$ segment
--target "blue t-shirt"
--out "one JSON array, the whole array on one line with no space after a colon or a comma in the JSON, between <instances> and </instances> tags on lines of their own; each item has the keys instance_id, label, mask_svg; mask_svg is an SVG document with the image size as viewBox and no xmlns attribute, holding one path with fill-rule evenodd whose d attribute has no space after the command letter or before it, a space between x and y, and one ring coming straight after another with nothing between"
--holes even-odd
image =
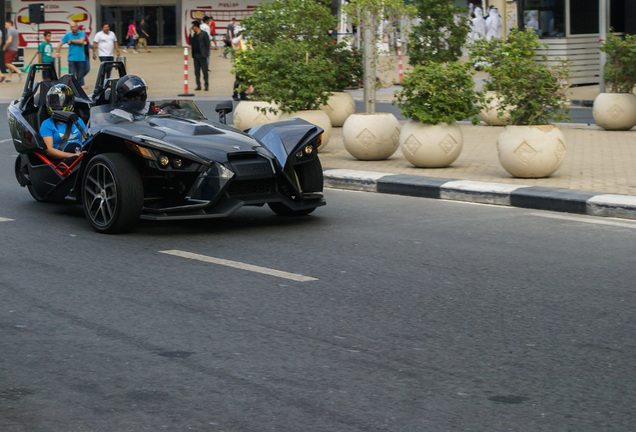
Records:
<instances>
[{"instance_id":1,"label":"blue t-shirt","mask_svg":"<svg viewBox=\"0 0 636 432\"><path fill-rule=\"evenodd\" d=\"M55 149L64 150L58 148L62 142L66 132L66 123L56 123L52 118L48 118L40 125L40 134L42 137L51 136L53 137L53 144ZM77 143L81 145L82 141L80 131L74 123L73 125L67 143ZM78 122L83 129L85 129L85 125L82 119L78 119Z\"/></svg>"},{"instance_id":2,"label":"blue t-shirt","mask_svg":"<svg viewBox=\"0 0 636 432\"><path fill-rule=\"evenodd\" d=\"M61 41L62 44L68 43L69 47L68 57L68 61L85 61L84 46L83 44L69 43L70 40L80 39L85 41L85 33L79 30L77 35L75 35L71 32L65 34Z\"/></svg>"}]
</instances>

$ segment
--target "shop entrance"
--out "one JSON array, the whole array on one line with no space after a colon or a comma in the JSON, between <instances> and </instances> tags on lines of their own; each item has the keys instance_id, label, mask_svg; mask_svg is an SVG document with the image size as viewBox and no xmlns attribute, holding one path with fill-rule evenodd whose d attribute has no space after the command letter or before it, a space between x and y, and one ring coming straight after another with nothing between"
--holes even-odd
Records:
<instances>
[{"instance_id":1,"label":"shop entrance","mask_svg":"<svg viewBox=\"0 0 636 432\"><path fill-rule=\"evenodd\" d=\"M127 29L131 21L134 21L137 26L141 18L145 19L150 37L148 40L148 45L159 46L176 46L177 37L176 6L118 6L114 7L106 6L101 7L101 22L109 23L117 36L118 40L120 46L126 46L127 40Z\"/></svg>"}]
</instances>

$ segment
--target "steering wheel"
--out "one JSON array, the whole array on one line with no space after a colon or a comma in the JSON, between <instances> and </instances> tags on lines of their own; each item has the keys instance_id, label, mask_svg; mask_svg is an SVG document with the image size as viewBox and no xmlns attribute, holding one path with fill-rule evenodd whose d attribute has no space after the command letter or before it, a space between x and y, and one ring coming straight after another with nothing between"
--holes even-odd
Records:
<instances>
[{"instance_id":1,"label":"steering wheel","mask_svg":"<svg viewBox=\"0 0 636 432\"><path fill-rule=\"evenodd\" d=\"M178 103L174 102L167 102L169 103L165 103L159 106L160 109L163 109L168 107L173 108L180 109L182 108Z\"/></svg>"}]
</instances>

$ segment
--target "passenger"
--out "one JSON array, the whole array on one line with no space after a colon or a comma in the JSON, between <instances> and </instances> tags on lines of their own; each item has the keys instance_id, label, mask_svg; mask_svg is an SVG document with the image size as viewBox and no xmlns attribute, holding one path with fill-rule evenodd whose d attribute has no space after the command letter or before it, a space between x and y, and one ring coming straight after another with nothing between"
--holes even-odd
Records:
<instances>
[{"instance_id":1,"label":"passenger","mask_svg":"<svg viewBox=\"0 0 636 432\"><path fill-rule=\"evenodd\" d=\"M82 153L82 133L75 123L71 125L66 123L57 121L52 118L48 118L42 122L40 129L40 133L46 145L45 155L50 159L63 160L68 165ZM49 114L51 114L55 111L73 111L74 94L71 88L63 84L57 84L50 89L46 96L46 103ZM83 131L86 127L84 123L80 117L77 121ZM71 128L66 141L67 128Z\"/></svg>"}]
</instances>

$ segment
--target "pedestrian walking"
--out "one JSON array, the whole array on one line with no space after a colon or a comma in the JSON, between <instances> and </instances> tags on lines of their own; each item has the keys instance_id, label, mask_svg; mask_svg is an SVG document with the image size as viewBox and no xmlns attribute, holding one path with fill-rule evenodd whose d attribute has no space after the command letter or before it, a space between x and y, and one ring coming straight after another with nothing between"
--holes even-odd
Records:
<instances>
[{"instance_id":1,"label":"pedestrian walking","mask_svg":"<svg viewBox=\"0 0 636 432\"><path fill-rule=\"evenodd\" d=\"M241 26L236 26L235 30L236 36L232 41L232 46L235 51L241 51L245 50L249 47L244 39L244 30ZM234 101L243 100L250 100L245 90L239 92L239 88L244 81L244 78L237 73L235 76L235 81L233 87L233 93L232 97Z\"/></svg>"},{"instance_id":2,"label":"pedestrian walking","mask_svg":"<svg viewBox=\"0 0 636 432\"><path fill-rule=\"evenodd\" d=\"M234 27L236 23L236 18L232 18L230 22L227 27L225 40L224 40L226 49L225 47L223 54L223 58L227 58L227 54L228 52L232 53L232 41L235 37L234 32Z\"/></svg>"},{"instance_id":3,"label":"pedestrian walking","mask_svg":"<svg viewBox=\"0 0 636 432\"><path fill-rule=\"evenodd\" d=\"M192 50L192 56L194 61L196 82L197 86L194 90L201 90L200 72L203 72L204 84L204 90L208 92L208 72L206 60L210 53L210 48L209 35L201 30L199 20L194 20L189 31L190 35L189 40Z\"/></svg>"},{"instance_id":4,"label":"pedestrian walking","mask_svg":"<svg viewBox=\"0 0 636 432\"><path fill-rule=\"evenodd\" d=\"M216 24L213 17L209 17L209 21L207 24L209 25L210 29L210 38L211 42L214 46L214 50L218 50L218 47L216 39L216 34L217 36L216 29Z\"/></svg>"},{"instance_id":5,"label":"pedestrian walking","mask_svg":"<svg viewBox=\"0 0 636 432\"><path fill-rule=\"evenodd\" d=\"M65 34L58 45L56 51L56 56L60 56L61 49L64 44L68 44L68 56L69 72L76 77L77 80L83 88L87 88L84 81L85 70L85 58L84 45L87 44L86 36L84 32L79 30L79 25L75 22L71 22L70 27L71 31Z\"/></svg>"},{"instance_id":6,"label":"pedestrian walking","mask_svg":"<svg viewBox=\"0 0 636 432\"><path fill-rule=\"evenodd\" d=\"M124 48L123 52L127 53L129 48L133 46L134 52L134 53L138 53L137 46L137 42L139 37L134 20L130 20L129 23L127 35L128 35L128 42L125 49Z\"/></svg>"},{"instance_id":7,"label":"pedestrian walking","mask_svg":"<svg viewBox=\"0 0 636 432\"><path fill-rule=\"evenodd\" d=\"M20 81L22 77L22 72L17 67L12 64L17 55L19 36L18 31L13 26L13 22L9 20L5 21L6 36L5 43L2 48L4 56L5 65L8 71L9 76L6 82L11 82L12 74L14 72L18 74ZM0 79L1 82L4 79Z\"/></svg>"},{"instance_id":8,"label":"pedestrian walking","mask_svg":"<svg viewBox=\"0 0 636 432\"><path fill-rule=\"evenodd\" d=\"M90 45L91 47L90 41L87 35L85 35L85 42L86 42L83 48L84 48L85 61L84 68L84 78L90 71ZM85 33L83 25L79 25L79 30Z\"/></svg>"},{"instance_id":9,"label":"pedestrian walking","mask_svg":"<svg viewBox=\"0 0 636 432\"><path fill-rule=\"evenodd\" d=\"M38 63L54 63L53 54L53 48L51 42L51 32L46 30L43 34L44 40L38 47ZM47 81L52 78L50 70L46 69L42 71L42 80Z\"/></svg>"},{"instance_id":10,"label":"pedestrian walking","mask_svg":"<svg viewBox=\"0 0 636 432\"><path fill-rule=\"evenodd\" d=\"M142 18L139 23L138 30L138 37L139 35L137 47L138 51L140 47L144 48L146 53L152 52L148 50L147 41L148 38L150 37L147 31L148 29L147 24L144 18Z\"/></svg>"},{"instance_id":11,"label":"pedestrian walking","mask_svg":"<svg viewBox=\"0 0 636 432\"><path fill-rule=\"evenodd\" d=\"M111 61L115 60L114 54L116 50L117 56L121 54L115 33L110 31L110 27L108 23L104 23L101 30L94 36L92 45L93 59L99 58L100 62ZM106 78L110 78L111 72L111 68L106 69Z\"/></svg>"},{"instance_id":12,"label":"pedestrian walking","mask_svg":"<svg viewBox=\"0 0 636 432\"><path fill-rule=\"evenodd\" d=\"M102 25L102 30L97 33L96 34L93 39L92 50L94 59L99 58L100 62L109 61L114 61L115 58L114 53L116 52L118 57L121 54L115 33L110 31L110 26L107 22Z\"/></svg>"}]
</instances>

